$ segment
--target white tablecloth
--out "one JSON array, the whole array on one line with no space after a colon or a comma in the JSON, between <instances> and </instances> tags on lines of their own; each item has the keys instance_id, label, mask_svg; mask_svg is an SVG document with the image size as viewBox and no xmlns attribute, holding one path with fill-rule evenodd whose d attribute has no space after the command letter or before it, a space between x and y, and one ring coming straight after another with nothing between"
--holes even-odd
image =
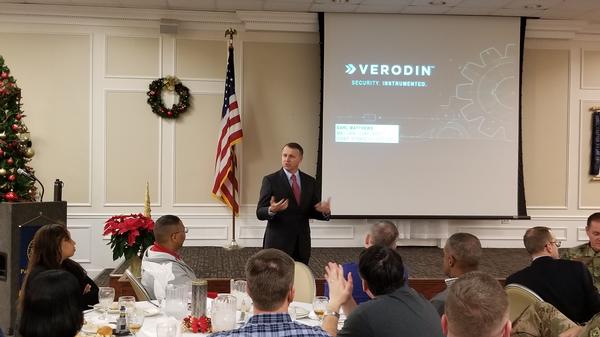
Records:
<instances>
[{"instance_id":1,"label":"white tablecloth","mask_svg":"<svg viewBox=\"0 0 600 337\"><path fill-rule=\"evenodd\" d=\"M146 317L141 330L137 335L139 337L156 337L156 326L160 320L176 320L173 318L168 317L163 313ZM89 311L85 316L86 321L96 324L99 324L101 313L97 311ZM181 322L176 322L180 328L176 337L197 337L208 336L208 334L185 332L181 331ZM312 326L319 325L319 321L306 317L297 320L298 322ZM312 309L312 304L299 302L292 302L292 306L300 307L310 312ZM153 305L147 302L137 302L135 306L139 309L151 309L155 308ZM114 314L108 314L108 322L115 322L118 315ZM242 324L238 324L239 327Z\"/></svg>"}]
</instances>

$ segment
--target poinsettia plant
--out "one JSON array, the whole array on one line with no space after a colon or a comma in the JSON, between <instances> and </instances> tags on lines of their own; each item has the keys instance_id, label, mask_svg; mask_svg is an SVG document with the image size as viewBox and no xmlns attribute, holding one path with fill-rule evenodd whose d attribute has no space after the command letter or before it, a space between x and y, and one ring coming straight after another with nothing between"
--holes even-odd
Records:
<instances>
[{"instance_id":1,"label":"poinsettia plant","mask_svg":"<svg viewBox=\"0 0 600 337\"><path fill-rule=\"evenodd\" d=\"M204 315L200 317L196 317L189 315L183 319L183 328L188 331L195 333L212 333L212 328L211 319Z\"/></svg>"},{"instance_id":2,"label":"poinsettia plant","mask_svg":"<svg viewBox=\"0 0 600 337\"><path fill-rule=\"evenodd\" d=\"M104 231L103 235L111 235L109 244L113 251L113 260L116 260L123 256L127 259L129 259L144 252L149 246L153 244L155 240L153 232L154 222L151 218L139 213L138 214L122 215L113 216L105 222Z\"/></svg>"}]
</instances>

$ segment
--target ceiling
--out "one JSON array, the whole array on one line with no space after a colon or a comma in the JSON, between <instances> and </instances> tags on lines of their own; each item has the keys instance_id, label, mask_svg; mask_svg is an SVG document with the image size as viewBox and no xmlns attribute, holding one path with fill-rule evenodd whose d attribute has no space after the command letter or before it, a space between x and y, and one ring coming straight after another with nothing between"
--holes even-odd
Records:
<instances>
[{"instance_id":1,"label":"ceiling","mask_svg":"<svg viewBox=\"0 0 600 337\"><path fill-rule=\"evenodd\" d=\"M291 12L334 12L379 13L432 14L477 15L524 16L552 19L584 20L590 22L600 22L600 0L0 0L0 3L24 4L61 5L104 7L205 11L268 11Z\"/></svg>"}]
</instances>

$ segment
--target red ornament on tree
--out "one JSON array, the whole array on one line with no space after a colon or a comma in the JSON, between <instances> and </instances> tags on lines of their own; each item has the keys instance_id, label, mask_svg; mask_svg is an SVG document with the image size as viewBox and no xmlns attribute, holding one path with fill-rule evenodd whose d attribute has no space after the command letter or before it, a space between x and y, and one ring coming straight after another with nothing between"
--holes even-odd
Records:
<instances>
[{"instance_id":1,"label":"red ornament on tree","mask_svg":"<svg viewBox=\"0 0 600 337\"><path fill-rule=\"evenodd\" d=\"M9 181L14 182L16 180L16 176L13 174L14 175L9 175L8 178Z\"/></svg>"},{"instance_id":2,"label":"red ornament on tree","mask_svg":"<svg viewBox=\"0 0 600 337\"><path fill-rule=\"evenodd\" d=\"M4 156L4 152L1 148L0 150L0 157L3 157Z\"/></svg>"},{"instance_id":3,"label":"red ornament on tree","mask_svg":"<svg viewBox=\"0 0 600 337\"><path fill-rule=\"evenodd\" d=\"M9 73L5 71L1 73L0 76L2 79L7 79L9 75Z\"/></svg>"},{"instance_id":4,"label":"red ornament on tree","mask_svg":"<svg viewBox=\"0 0 600 337\"><path fill-rule=\"evenodd\" d=\"M4 195L4 198L6 201L13 202L18 200L18 197L16 193L12 191L8 192Z\"/></svg>"},{"instance_id":5,"label":"red ornament on tree","mask_svg":"<svg viewBox=\"0 0 600 337\"><path fill-rule=\"evenodd\" d=\"M12 157L7 159L7 163L8 165L12 165L14 164L14 160Z\"/></svg>"},{"instance_id":6,"label":"red ornament on tree","mask_svg":"<svg viewBox=\"0 0 600 337\"><path fill-rule=\"evenodd\" d=\"M17 124L13 124L11 127L13 131L17 132L18 130L19 132L20 126Z\"/></svg>"},{"instance_id":7,"label":"red ornament on tree","mask_svg":"<svg viewBox=\"0 0 600 337\"><path fill-rule=\"evenodd\" d=\"M20 121L22 117L22 115L21 114L17 114L15 117L16 120Z\"/></svg>"}]
</instances>

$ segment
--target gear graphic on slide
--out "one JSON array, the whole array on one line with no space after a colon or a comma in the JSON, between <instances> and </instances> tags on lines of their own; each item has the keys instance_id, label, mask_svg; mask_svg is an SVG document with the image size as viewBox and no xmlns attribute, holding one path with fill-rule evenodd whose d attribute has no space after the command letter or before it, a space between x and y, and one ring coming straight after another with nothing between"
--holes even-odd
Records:
<instances>
[{"instance_id":1,"label":"gear graphic on slide","mask_svg":"<svg viewBox=\"0 0 600 337\"><path fill-rule=\"evenodd\" d=\"M461 75L470 82L456 85L456 96L454 102L451 97L450 105L458 107L461 116L468 124L464 126L471 130L471 126L475 126L475 132L482 136L507 140L515 139L516 131L516 126L511 123L518 112L517 102L518 88L518 68L513 64L518 60L516 44L506 44L504 55L493 47L480 52L481 63L468 62L462 67ZM469 132L471 136L475 136L473 132Z\"/></svg>"}]
</instances>

